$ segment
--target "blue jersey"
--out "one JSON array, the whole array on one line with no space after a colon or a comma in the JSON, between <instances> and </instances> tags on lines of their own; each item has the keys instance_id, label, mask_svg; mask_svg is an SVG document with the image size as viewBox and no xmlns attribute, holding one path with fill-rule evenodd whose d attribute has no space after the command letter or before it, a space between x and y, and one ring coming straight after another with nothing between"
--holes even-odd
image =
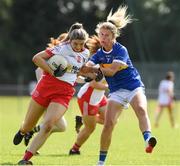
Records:
<instances>
[{"instance_id":1,"label":"blue jersey","mask_svg":"<svg viewBox=\"0 0 180 166\"><path fill-rule=\"evenodd\" d=\"M137 87L141 87L144 86L142 82L139 74L137 70L133 66L131 61L129 57L127 49L122 45L120 43L116 42L113 46L112 50L110 52L106 52L101 48L90 58L90 62L91 61L95 64L102 64L103 66L107 66L103 64L112 64L113 61L120 61L125 62L128 66L127 68L119 71L113 76L111 77L105 76L107 82L109 86L110 92L110 93L118 90L121 89L133 90L137 88Z\"/></svg>"}]
</instances>

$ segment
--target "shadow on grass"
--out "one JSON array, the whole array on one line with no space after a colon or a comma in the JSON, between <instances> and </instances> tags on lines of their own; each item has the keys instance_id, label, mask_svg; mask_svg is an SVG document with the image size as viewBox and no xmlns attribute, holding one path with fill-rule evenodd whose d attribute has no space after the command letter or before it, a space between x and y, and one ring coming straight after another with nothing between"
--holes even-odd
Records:
<instances>
[{"instance_id":1,"label":"shadow on grass","mask_svg":"<svg viewBox=\"0 0 180 166\"><path fill-rule=\"evenodd\" d=\"M0 163L0 165L14 165L16 164L9 162L5 162L7 163Z\"/></svg>"},{"instance_id":2,"label":"shadow on grass","mask_svg":"<svg viewBox=\"0 0 180 166\"><path fill-rule=\"evenodd\" d=\"M69 155L67 154L41 154L36 156L43 157L69 157Z\"/></svg>"}]
</instances>

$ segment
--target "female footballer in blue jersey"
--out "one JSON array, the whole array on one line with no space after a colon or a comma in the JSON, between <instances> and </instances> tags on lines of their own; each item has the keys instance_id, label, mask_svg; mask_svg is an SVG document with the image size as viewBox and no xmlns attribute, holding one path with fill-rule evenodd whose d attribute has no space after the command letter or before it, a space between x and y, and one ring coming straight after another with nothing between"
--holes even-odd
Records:
<instances>
[{"instance_id":1,"label":"female footballer in blue jersey","mask_svg":"<svg viewBox=\"0 0 180 166\"><path fill-rule=\"evenodd\" d=\"M107 21L98 24L96 30L100 41L101 47L90 59L87 64L88 66L92 66L97 64L101 64L101 69L104 75L109 86L110 93L109 96L107 110L105 116L105 122L103 130L101 135L100 150L98 165L104 165L104 164L111 141L112 133L118 118L121 112L130 104L135 112L139 122L139 127L143 135L144 140L146 144L145 150L147 153L151 153L156 144L156 138L151 135L151 126L147 111L147 101L146 97L144 93L144 86L139 74L137 70L133 66L131 61L129 57L127 49L122 45L115 40L120 34L120 30L126 26L127 24L132 22L131 16L127 14L127 6L120 6L117 11L113 15L111 11L107 17Z\"/></svg>"}]
</instances>

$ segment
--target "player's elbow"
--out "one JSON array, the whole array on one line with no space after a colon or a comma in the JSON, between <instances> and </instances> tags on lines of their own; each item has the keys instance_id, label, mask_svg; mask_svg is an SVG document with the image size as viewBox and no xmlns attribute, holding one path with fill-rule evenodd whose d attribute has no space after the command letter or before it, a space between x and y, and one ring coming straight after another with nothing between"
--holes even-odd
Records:
<instances>
[{"instance_id":1,"label":"player's elbow","mask_svg":"<svg viewBox=\"0 0 180 166\"><path fill-rule=\"evenodd\" d=\"M34 64L38 64L36 63L38 62L40 58L41 57L37 56L37 53L32 59L32 61Z\"/></svg>"},{"instance_id":2,"label":"player's elbow","mask_svg":"<svg viewBox=\"0 0 180 166\"><path fill-rule=\"evenodd\" d=\"M34 63L38 62L37 61L37 56L35 56L37 55L33 56L32 61Z\"/></svg>"}]
</instances>

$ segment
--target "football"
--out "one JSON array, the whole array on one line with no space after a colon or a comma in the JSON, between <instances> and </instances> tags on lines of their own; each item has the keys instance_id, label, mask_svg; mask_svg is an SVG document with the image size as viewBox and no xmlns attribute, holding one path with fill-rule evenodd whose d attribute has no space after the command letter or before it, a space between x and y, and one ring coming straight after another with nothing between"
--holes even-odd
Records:
<instances>
[{"instance_id":1,"label":"football","mask_svg":"<svg viewBox=\"0 0 180 166\"><path fill-rule=\"evenodd\" d=\"M62 56L60 55L54 55L48 59L47 62L47 63L51 69L55 71L61 64L61 68L64 69L68 66L67 60Z\"/></svg>"}]
</instances>

